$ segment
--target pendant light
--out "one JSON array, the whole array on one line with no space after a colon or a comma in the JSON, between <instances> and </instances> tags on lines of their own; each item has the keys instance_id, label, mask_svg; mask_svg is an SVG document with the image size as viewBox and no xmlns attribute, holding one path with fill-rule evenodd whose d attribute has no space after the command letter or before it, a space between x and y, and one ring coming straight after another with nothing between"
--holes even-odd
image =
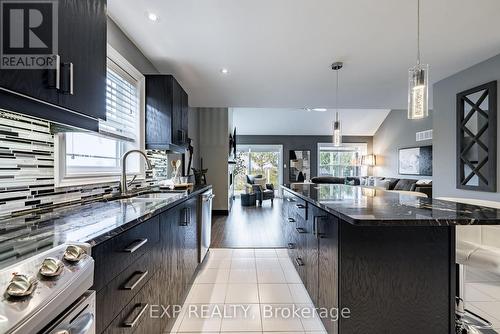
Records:
<instances>
[{"instance_id":1,"label":"pendant light","mask_svg":"<svg viewBox=\"0 0 500 334\"><path fill-rule=\"evenodd\" d=\"M335 62L331 65L332 70L336 71L336 102L335 100L336 105L335 110L336 110L335 115L335 119L333 123L333 135L332 142L333 140L333 145L337 147L342 145L342 139L341 126L338 108L338 101L339 79L339 72L342 67L343 67L343 63L341 62Z\"/></svg>"},{"instance_id":2,"label":"pendant light","mask_svg":"<svg viewBox=\"0 0 500 334\"><path fill-rule=\"evenodd\" d=\"M420 64L420 0L417 0L417 64L409 69L408 86L408 119L419 119L428 117L428 82L429 64Z\"/></svg>"}]
</instances>

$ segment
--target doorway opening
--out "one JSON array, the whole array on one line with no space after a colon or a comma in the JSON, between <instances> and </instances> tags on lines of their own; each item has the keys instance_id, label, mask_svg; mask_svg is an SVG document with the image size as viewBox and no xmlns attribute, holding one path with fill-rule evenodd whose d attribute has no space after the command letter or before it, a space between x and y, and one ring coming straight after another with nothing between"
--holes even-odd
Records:
<instances>
[{"instance_id":1,"label":"doorway opening","mask_svg":"<svg viewBox=\"0 0 500 334\"><path fill-rule=\"evenodd\" d=\"M236 163L234 172L235 176L235 196L238 196L245 192L247 182L246 177L248 175L261 175L266 179L266 183L273 184L275 191L275 196L278 196L280 192L280 186L283 182L283 172L281 166L283 166L283 145L262 145L246 144L244 145L238 145L236 152Z\"/></svg>"}]
</instances>

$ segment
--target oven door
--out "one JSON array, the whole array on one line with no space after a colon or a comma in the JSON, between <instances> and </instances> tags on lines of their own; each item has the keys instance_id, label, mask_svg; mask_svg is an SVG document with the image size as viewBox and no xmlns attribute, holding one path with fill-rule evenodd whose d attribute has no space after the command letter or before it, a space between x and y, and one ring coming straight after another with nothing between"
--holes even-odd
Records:
<instances>
[{"instance_id":1,"label":"oven door","mask_svg":"<svg viewBox=\"0 0 500 334\"><path fill-rule=\"evenodd\" d=\"M38 333L49 334L69 333L74 334L95 334L95 291L88 291L83 295L74 303L54 320L49 327Z\"/></svg>"}]
</instances>

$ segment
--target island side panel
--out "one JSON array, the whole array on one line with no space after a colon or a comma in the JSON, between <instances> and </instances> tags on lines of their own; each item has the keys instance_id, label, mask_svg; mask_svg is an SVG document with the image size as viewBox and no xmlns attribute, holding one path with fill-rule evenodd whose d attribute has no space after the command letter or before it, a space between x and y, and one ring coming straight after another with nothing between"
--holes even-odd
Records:
<instances>
[{"instance_id":1,"label":"island side panel","mask_svg":"<svg viewBox=\"0 0 500 334\"><path fill-rule=\"evenodd\" d=\"M455 227L361 227L342 222L339 226L339 303L341 308L348 307L352 313L350 319L341 319L339 326L339 334L371 333L390 334L453 333L455 286Z\"/></svg>"}]
</instances>

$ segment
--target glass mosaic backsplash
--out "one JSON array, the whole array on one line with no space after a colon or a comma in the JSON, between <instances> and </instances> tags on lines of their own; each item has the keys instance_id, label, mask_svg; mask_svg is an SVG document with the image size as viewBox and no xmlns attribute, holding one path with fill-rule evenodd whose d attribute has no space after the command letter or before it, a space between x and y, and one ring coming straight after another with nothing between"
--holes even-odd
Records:
<instances>
[{"instance_id":1,"label":"glass mosaic backsplash","mask_svg":"<svg viewBox=\"0 0 500 334\"><path fill-rule=\"evenodd\" d=\"M55 188L54 181L54 137L50 130L50 122L6 111L0 110L0 218L20 214L30 210L47 208L99 199L104 195L119 192L119 182L95 185L61 188ZM145 180L133 183L133 187L140 188L154 186L155 180L167 177L168 155L163 152L155 151L148 151L147 153L153 165L152 173L148 172Z\"/></svg>"}]
</instances>

